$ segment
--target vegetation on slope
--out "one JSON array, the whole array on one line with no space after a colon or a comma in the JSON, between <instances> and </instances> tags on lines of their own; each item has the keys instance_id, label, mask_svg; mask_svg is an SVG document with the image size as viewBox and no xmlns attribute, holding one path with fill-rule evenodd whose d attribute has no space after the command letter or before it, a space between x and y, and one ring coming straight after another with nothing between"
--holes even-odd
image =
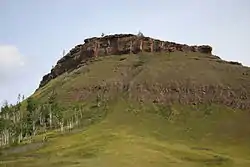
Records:
<instances>
[{"instance_id":1,"label":"vegetation on slope","mask_svg":"<svg viewBox=\"0 0 250 167\"><path fill-rule=\"evenodd\" d=\"M36 92L34 96L45 102L48 94L53 90L59 93L58 101L63 104L75 102L83 102L87 99L94 98L98 95L112 97L120 93L134 99L148 100L155 101L166 104L167 103L179 102L184 104L205 103L213 104L211 103L223 104L231 107L245 109L250 108L248 96L249 96L250 85L249 83L250 79L249 75L250 69L239 65L233 65L220 59L216 59L216 57L198 53L194 53L186 54L182 52L175 52L168 54L146 54L104 57L100 57L92 61L90 65L84 66L70 73L66 73L52 81L47 85Z\"/></svg>"},{"instance_id":2,"label":"vegetation on slope","mask_svg":"<svg viewBox=\"0 0 250 167\"><path fill-rule=\"evenodd\" d=\"M92 166L126 166L134 163L138 166L183 166L183 163L187 166L249 166L249 156L250 127L248 123L250 103L249 98L250 85L249 68L237 64L224 61L212 56L199 53L192 53L175 52L164 54L158 54L142 53L138 55L130 55L103 57L92 59L89 64L71 72L62 75L53 80L37 91L13 113L22 113L22 119L17 119L16 115L9 116L8 112L0 112L5 114L2 119L7 120L14 125L19 125L16 131L9 128L11 126L2 126L1 132L8 136L10 141L20 142L20 135L24 138L24 142L32 136L33 141L38 141L43 138L41 134L53 130L65 132L76 127L87 131L65 136L52 137L42 148L24 153L10 154L5 149L6 155L2 155L2 161L3 165L37 166L41 163L48 166L75 166L79 165ZM6 111L14 108L5 106Z\"/></svg>"},{"instance_id":3,"label":"vegetation on slope","mask_svg":"<svg viewBox=\"0 0 250 167\"><path fill-rule=\"evenodd\" d=\"M120 98L109 104L109 113L98 123L94 123L85 130L65 135L55 135L49 138L47 142L41 147L35 150L31 150L26 152L19 152L15 150L14 154L8 153L11 149L4 152L8 152L0 158L3 166L59 166L131 166L185 166L189 167L198 166L223 166L227 167L234 166L249 166L250 162L249 135L245 134L250 131L247 120L249 113L243 112L235 112L228 108L216 106L211 106L205 109L215 111L208 115L204 112L205 106L193 107L174 105L170 108L156 105L142 105L138 103L127 101ZM174 114L165 114L174 112ZM238 131L241 127L242 131Z\"/></svg>"}]
</instances>

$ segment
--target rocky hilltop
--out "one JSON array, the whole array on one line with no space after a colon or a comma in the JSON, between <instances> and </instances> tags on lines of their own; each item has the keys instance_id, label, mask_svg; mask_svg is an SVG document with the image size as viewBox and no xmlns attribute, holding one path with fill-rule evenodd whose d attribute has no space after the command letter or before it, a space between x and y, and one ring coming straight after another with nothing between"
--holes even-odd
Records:
<instances>
[{"instance_id":1,"label":"rocky hilltop","mask_svg":"<svg viewBox=\"0 0 250 167\"><path fill-rule=\"evenodd\" d=\"M185 44L179 44L174 42L164 41L147 37L130 34L117 34L113 35L109 35L102 37L97 37L89 38L84 40L84 44L77 45L72 49L63 57L57 62L56 66L52 69L50 73L49 73L43 77L40 83L39 88L44 86L51 80L62 74L73 70L84 64L87 60L94 57L103 56L113 55L132 54L136 54L140 52L172 52L176 51L189 52L198 52L206 54L212 54L212 47L207 45L195 46L189 46Z\"/></svg>"}]
</instances>

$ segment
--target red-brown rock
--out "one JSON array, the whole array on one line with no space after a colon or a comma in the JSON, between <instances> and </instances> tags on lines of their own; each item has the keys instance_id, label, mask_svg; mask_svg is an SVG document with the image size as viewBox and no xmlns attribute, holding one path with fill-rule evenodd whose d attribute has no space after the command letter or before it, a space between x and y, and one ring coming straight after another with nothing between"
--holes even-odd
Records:
<instances>
[{"instance_id":1,"label":"red-brown rock","mask_svg":"<svg viewBox=\"0 0 250 167\"><path fill-rule=\"evenodd\" d=\"M90 38L83 40L86 43L75 46L75 48L71 49L68 54L67 54L57 62L56 66L52 69L50 73L44 76L39 86L40 88L49 82L49 81L66 72L73 70L77 68L84 62L88 59L94 57L111 55L132 54L136 54L140 52L172 52L176 51L191 52L198 52L206 54L212 54L212 47L207 45L195 46L189 46L185 44L178 44L173 42L163 41L147 37L143 37L130 34L117 34L113 35L110 35L98 38L96 37Z\"/></svg>"}]
</instances>

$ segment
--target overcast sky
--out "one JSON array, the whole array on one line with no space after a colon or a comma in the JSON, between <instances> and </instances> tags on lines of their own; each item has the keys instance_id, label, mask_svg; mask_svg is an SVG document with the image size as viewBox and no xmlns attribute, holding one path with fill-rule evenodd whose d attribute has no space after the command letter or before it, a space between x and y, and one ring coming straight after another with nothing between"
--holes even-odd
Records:
<instances>
[{"instance_id":1,"label":"overcast sky","mask_svg":"<svg viewBox=\"0 0 250 167\"><path fill-rule=\"evenodd\" d=\"M43 75L49 72L51 68L61 56L64 49L67 51L76 45L83 42L84 38L95 36L100 36L102 32L106 34L121 33L137 33L140 29L145 35L160 39L189 44L210 44L213 48L213 53L227 60L238 61L250 67L250 0L139 0L98 0L94 1L84 0L0 0L0 102L6 99L12 102L16 101L18 93L28 96L33 93L38 86Z\"/></svg>"}]
</instances>

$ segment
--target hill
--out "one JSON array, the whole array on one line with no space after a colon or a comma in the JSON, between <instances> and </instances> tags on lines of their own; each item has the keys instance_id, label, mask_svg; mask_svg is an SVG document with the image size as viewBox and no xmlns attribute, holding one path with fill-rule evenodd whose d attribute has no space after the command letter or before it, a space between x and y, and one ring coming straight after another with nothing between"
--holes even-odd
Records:
<instances>
[{"instance_id":1,"label":"hill","mask_svg":"<svg viewBox=\"0 0 250 167\"><path fill-rule=\"evenodd\" d=\"M191 52L197 52L211 54L212 50L210 46L206 45L198 46L190 46L183 44L179 44L172 42L162 41L148 37L144 37L143 35L138 36L131 34L117 34L113 35L109 35L99 38L96 37L85 39L83 44L78 45L70 51L70 52L57 62L56 66L52 69L50 73L44 76L41 82L39 87L43 86L51 80L62 74L66 72L72 71L80 66L84 65L89 58L105 56L112 55L135 54L142 52L152 52L150 53L159 52L172 52L176 51Z\"/></svg>"},{"instance_id":2,"label":"hill","mask_svg":"<svg viewBox=\"0 0 250 167\"><path fill-rule=\"evenodd\" d=\"M55 112L52 117L54 128L48 129L49 142L42 143L42 147L30 144L14 148L6 149L1 158L3 165L16 166L143 166L185 166L190 167L197 166L239 166L246 167L250 165L250 127L248 121L250 114L249 110L250 106L250 68L243 66L239 63L225 61L212 54L212 47L207 45L197 46L191 46L169 42L165 42L147 37L140 37L130 34L126 35L113 35L100 38L92 38L85 40L85 44L78 45L60 60L50 73L44 76L39 87L32 96L41 106L48 105L51 98L59 106L60 116ZM62 134L52 129L64 128L71 132ZM39 145L42 134L33 138ZM35 149L22 150L29 145ZM40 109L43 114L48 109Z\"/></svg>"}]
</instances>

